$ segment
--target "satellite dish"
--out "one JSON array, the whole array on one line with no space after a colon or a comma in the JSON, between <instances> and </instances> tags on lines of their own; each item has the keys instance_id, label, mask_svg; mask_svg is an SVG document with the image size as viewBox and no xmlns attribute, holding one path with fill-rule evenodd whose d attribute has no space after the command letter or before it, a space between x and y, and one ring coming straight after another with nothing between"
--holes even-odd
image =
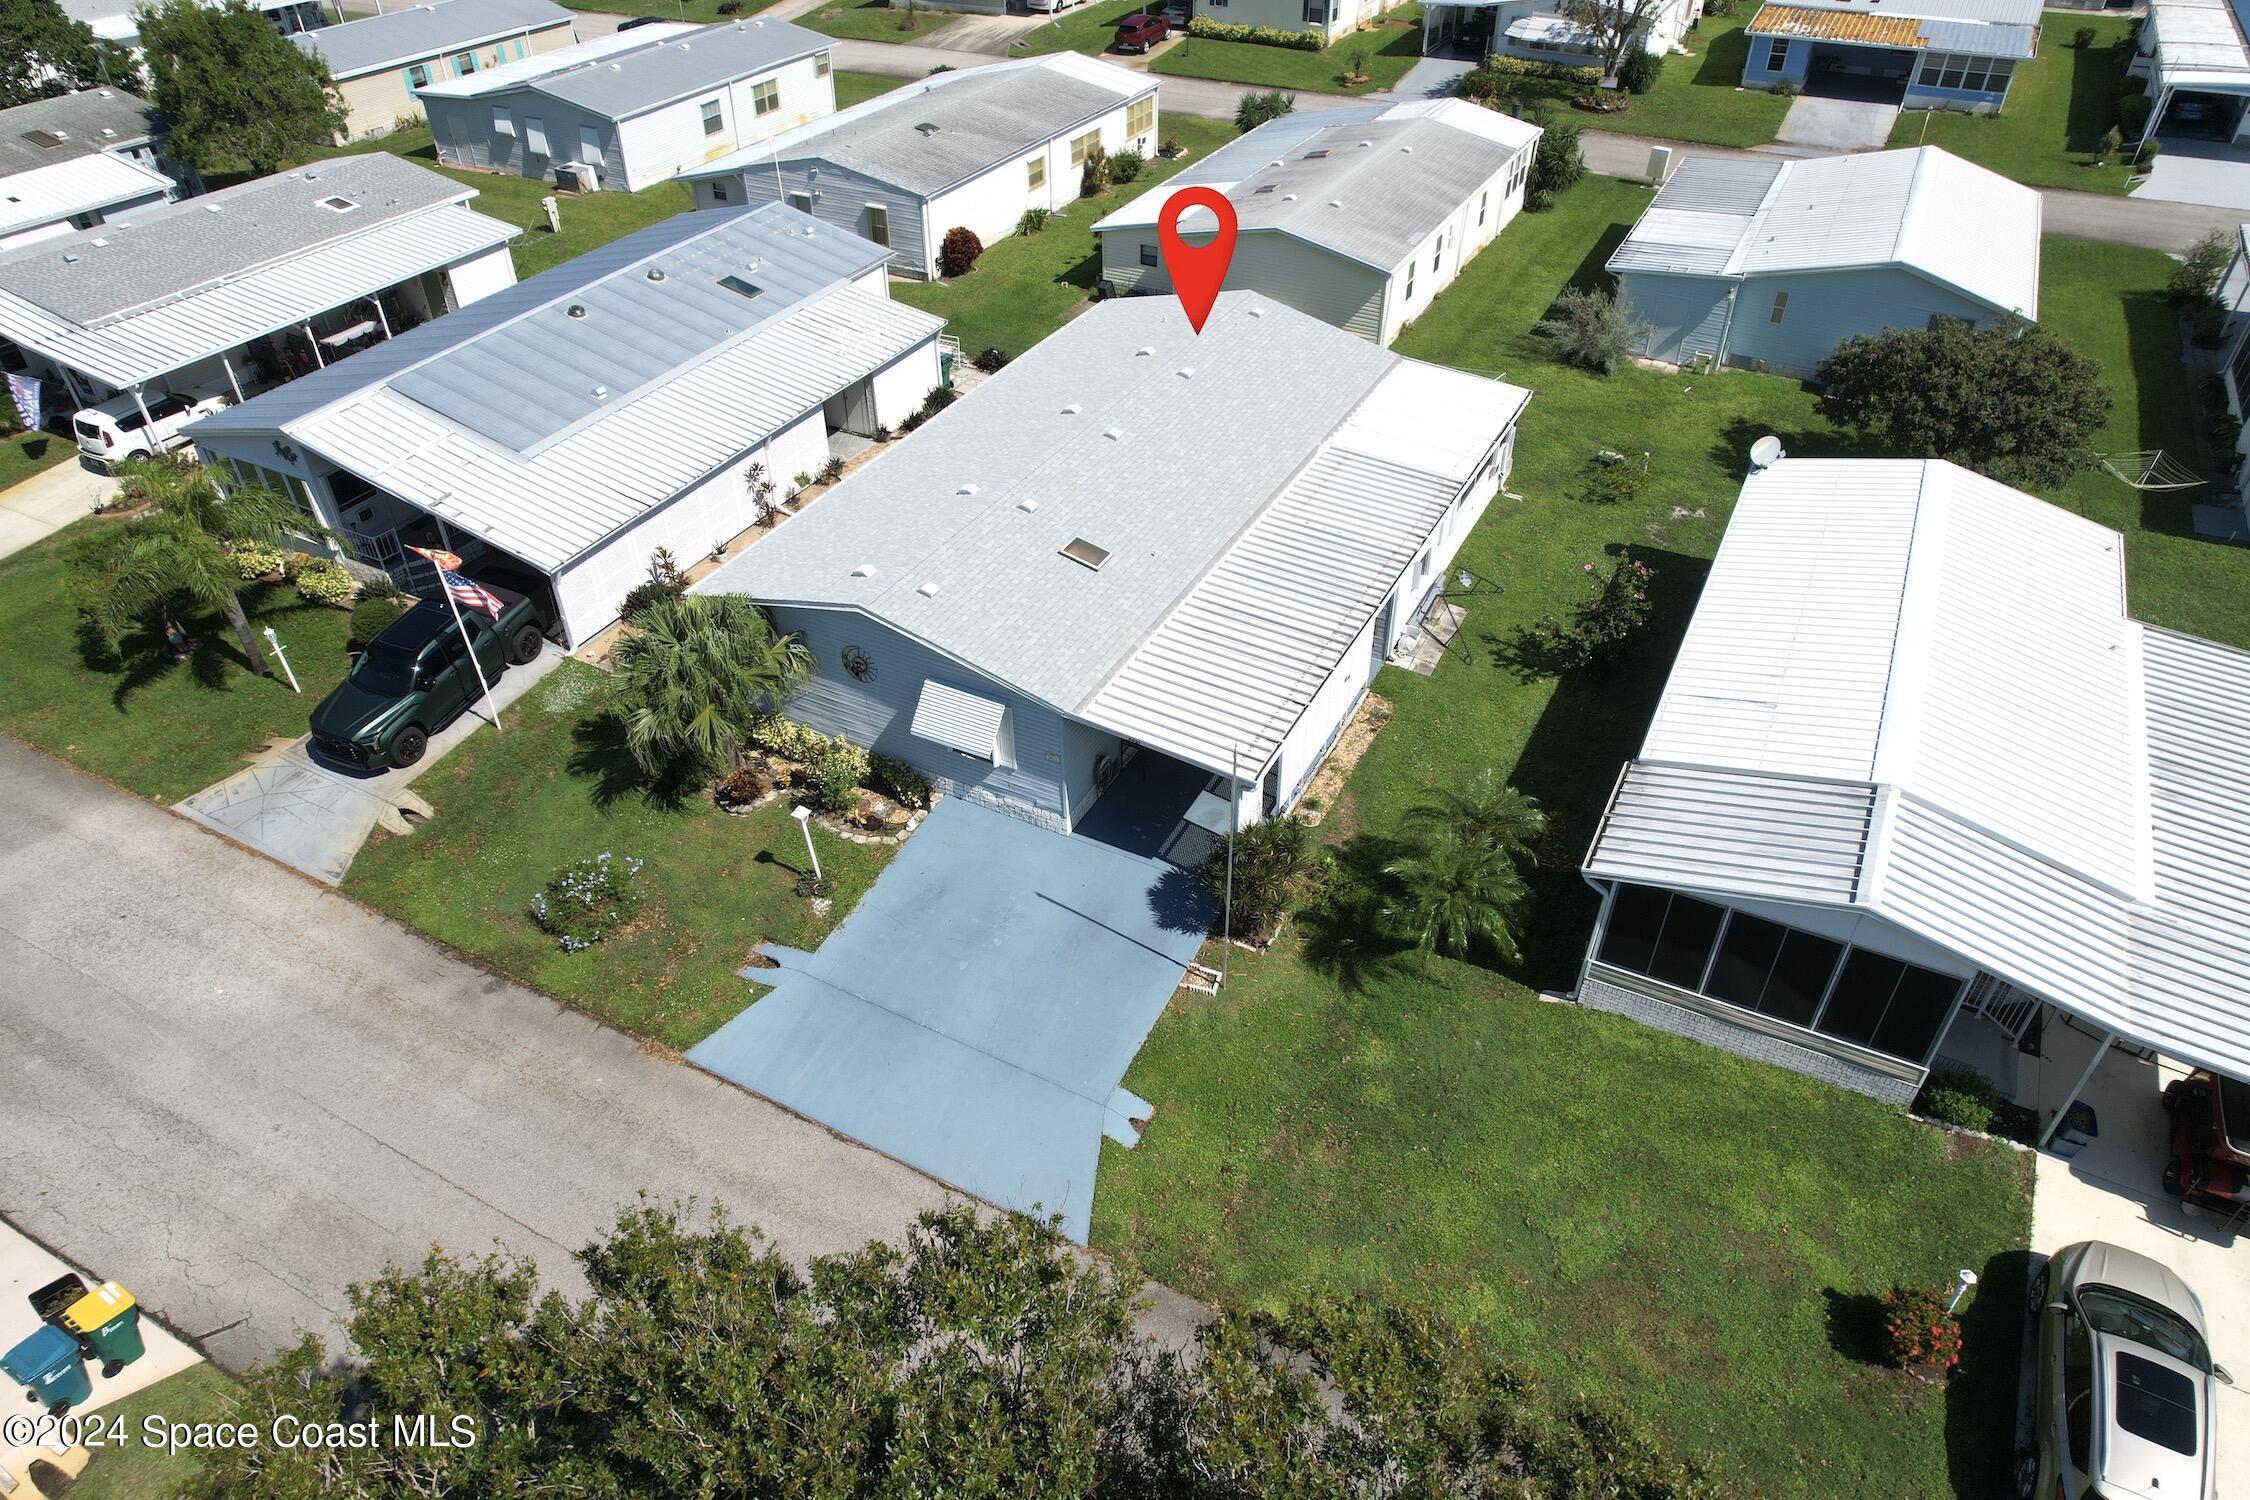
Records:
<instances>
[{"instance_id":1,"label":"satellite dish","mask_svg":"<svg viewBox=\"0 0 2250 1500\"><path fill-rule=\"evenodd\" d=\"M1750 461L1753 469L1764 470L1786 456L1780 439L1772 434L1758 439L1750 449Z\"/></svg>"}]
</instances>

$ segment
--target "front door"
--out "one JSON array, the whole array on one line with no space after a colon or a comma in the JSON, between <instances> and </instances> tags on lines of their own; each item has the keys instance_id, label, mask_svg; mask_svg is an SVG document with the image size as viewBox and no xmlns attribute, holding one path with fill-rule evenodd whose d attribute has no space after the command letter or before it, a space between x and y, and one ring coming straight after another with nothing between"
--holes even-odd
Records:
<instances>
[{"instance_id":1,"label":"front door","mask_svg":"<svg viewBox=\"0 0 2250 1500\"><path fill-rule=\"evenodd\" d=\"M1387 599L1376 619L1371 646L1374 668L1379 669L1385 663L1392 634L1395 605L1395 599Z\"/></svg>"}]
</instances>

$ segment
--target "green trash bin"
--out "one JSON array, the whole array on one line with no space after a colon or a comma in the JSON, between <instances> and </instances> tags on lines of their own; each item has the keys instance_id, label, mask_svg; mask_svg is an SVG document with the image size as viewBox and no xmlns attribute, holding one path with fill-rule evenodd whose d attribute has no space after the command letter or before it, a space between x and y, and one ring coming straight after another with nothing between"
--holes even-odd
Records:
<instances>
[{"instance_id":1,"label":"green trash bin","mask_svg":"<svg viewBox=\"0 0 2250 1500\"><path fill-rule=\"evenodd\" d=\"M91 1357L101 1361L104 1376L111 1376L144 1355L145 1344L138 1327L140 1313L133 1295L113 1281L101 1284L62 1312L63 1325L79 1338Z\"/></svg>"}]
</instances>

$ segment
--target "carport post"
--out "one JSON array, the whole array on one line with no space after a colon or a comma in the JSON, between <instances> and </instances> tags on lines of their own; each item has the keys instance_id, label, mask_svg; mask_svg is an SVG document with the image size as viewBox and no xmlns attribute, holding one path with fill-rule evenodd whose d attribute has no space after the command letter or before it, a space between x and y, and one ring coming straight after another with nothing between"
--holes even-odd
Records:
<instances>
[{"instance_id":1,"label":"carport post","mask_svg":"<svg viewBox=\"0 0 2250 1500\"><path fill-rule=\"evenodd\" d=\"M156 438L153 429L153 419L145 403L142 387L136 384L133 389L133 395L144 424L144 431L148 431L152 456L156 451Z\"/></svg>"},{"instance_id":2,"label":"carport post","mask_svg":"<svg viewBox=\"0 0 2250 1500\"><path fill-rule=\"evenodd\" d=\"M325 369L325 360L321 352L319 340L310 321L308 319L302 326L316 361L316 368Z\"/></svg>"},{"instance_id":3,"label":"carport post","mask_svg":"<svg viewBox=\"0 0 2250 1500\"><path fill-rule=\"evenodd\" d=\"M1239 775L1239 745L1230 747L1229 823L1225 896L1222 926L1222 963L1218 988L1223 989L1229 973L1229 957L1232 945L1231 926L1232 890L1240 790Z\"/></svg>"},{"instance_id":4,"label":"carport post","mask_svg":"<svg viewBox=\"0 0 2250 1500\"><path fill-rule=\"evenodd\" d=\"M222 363L228 376L237 404L241 404L245 398L230 356L227 351L221 351Z\"/></svg>"},{"instance_id":5,"label":"carport post","mask_svg":"<svg viewBox=\"0 0 2250 1500\"><path fill-rule=\"evenodd\" d=\"M2046 1149L2069 1111L2076 1102L2115 1039L2115 1033L2106 1031L2086 1066L2040 1136L2038 1145L2042 1150Z\"/></svg>"}]
</instances>

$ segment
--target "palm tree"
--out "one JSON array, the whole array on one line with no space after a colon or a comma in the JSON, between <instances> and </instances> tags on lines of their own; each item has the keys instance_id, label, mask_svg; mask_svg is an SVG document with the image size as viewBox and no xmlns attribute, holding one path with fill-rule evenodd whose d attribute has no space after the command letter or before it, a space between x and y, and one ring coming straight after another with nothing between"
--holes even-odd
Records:
<instances>
[{"instance_id":1,"label":"palm tree","mask_svg":"<svg viewBox=\"0 0 2250 1500\"><path fill-rule=\"evenodd\" d=\"M1398 884L1401 898L1384 912L1391 925L1425 954L1441 948L1454 957L1464 957L1473 941L1482 938L1510 963L1519 958L1512 922L1526 889L1517 853L1447 824L1438 827L1385 868Z\"/></svg>"},{"instance_id":2,"label":"palm tree","mask_svg":"<svg viewBox=\"0 0 2250 1500\"><path fill-rule=\"evenodd\" d=\"M241 577L229 548L240 541L278 546L298 537L326 537L326 530L310 522L287 497L254 485L222 486L215 472L201 465L169 457L128 461L121 480L153 503L149 512L89 538L73 555L76 600L105 643L113 649L130 626L156 616L171 637L186 637L183 603L223 614L235 632L251 672L268 676L268 666L240 598Z\"/></svg>"},{"instance_id":3,"label":"palm tree","mask_svg":"<svg viewBox=\"0 0 2250 1500\"><path fill-rule=\"evenodd\" d=\"M767 614L747 597L724 594L692 594L660 601L642 614L614 655L628 746L637 764L652 774L685 759L716 768L738 765L756 718L774 710L785 696L811 675L811 656L798 637L777 635Z\"/></svg>"},{"instance_id":4,"label":"palm tree","mask_svg":"<svg viewBox=\"0 0 2250 1500\"><path fill-rule=\"evenodd\" d=\"M1411 827L1426 829L1450 827L1467 839L1515 852L1526 858L1546 830L1547 818L1536 801L1501 780L1489 767L1460 790L1441 789L1431 792L1429 799L1409 809L1403 820Z\"/></svg>"}]
</instances>

